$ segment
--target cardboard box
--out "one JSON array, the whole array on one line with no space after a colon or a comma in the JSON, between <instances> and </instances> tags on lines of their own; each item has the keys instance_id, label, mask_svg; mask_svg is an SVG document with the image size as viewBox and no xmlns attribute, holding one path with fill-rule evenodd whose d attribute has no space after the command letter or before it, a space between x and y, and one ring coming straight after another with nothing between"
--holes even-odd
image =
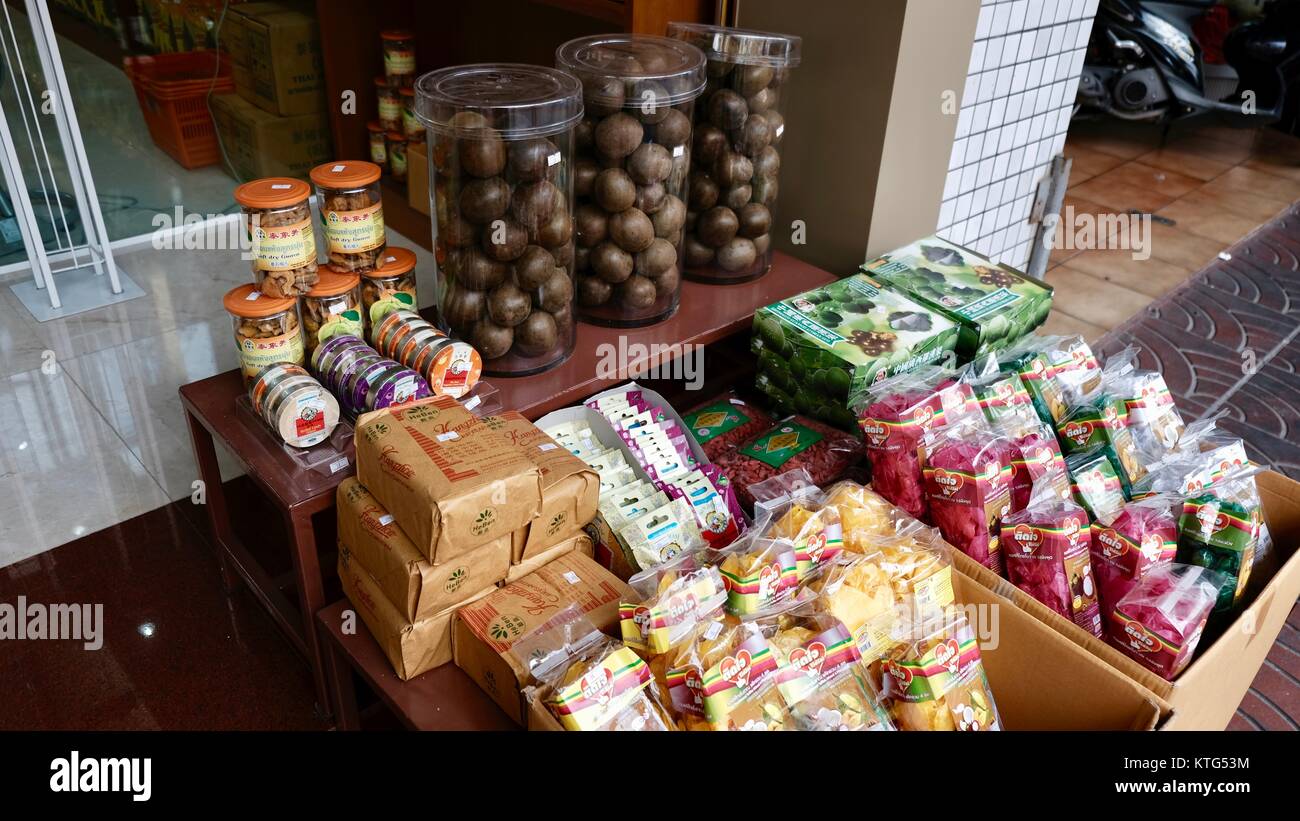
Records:
<instances>
[{"instance_id":1,"label":"cardboard box","mask_svg":"<svg viewBox=\"0 0 1300 821\"><path fill-rule=\"evenodd\" d=\"M305 178L310 169L332 158L332 145L328 118L323 114L312 114L289 117L279 117L268 113L248 102L236 94L218 94L211 97L211 108L215 125L226 155L237 177L241 179L255 179L272 176L283 176Z\"/></svg>"},{"instance_id":2,"label":"cardboard box","mask_svg":"<svg viewBox=\"0 0 1300 821\"><path fill-rule=\"evenodd\" d=\"M358 479L394 517L400 527L430 562L441 565L524 527L536 517L541 504L541 474L538 468L499 434L450 397L440 396L419 404L382 410L362 416L357 423L355 436Z\"/></svg>"},{"instance_id":3,"label":"cardboard box","mask_svg":"<svg viewBox=\"0 0 1300 821\"><path fill-rule=\"evenodd\" d=\"M534 688L529 688L523 697L527 706L526 713L526 729L531 732L539 731L546 732L563 732L564 728L551 712L546 708L540 695Z\"/></svg>"},{"instance_id":4,"label":"cardboard box","mask_svg":"<svg viewBox=\"0 0 1300 821\"><path fill-rule=\"evenodd\" d=\"M321 113L325 111L325 90L323 62L316 18L303 9L280 3L251 3L231 7L226 25L234 31L223 38L235 64L248 71L235 73L236 90L246 99L269 113L281 116Z\"/></svg>"},{"instance_id":5,"label":"cardboard box","mask_svg":"<svg viewBox=\"0 0 1300 821\"><path fill-rule=\"evenodd\" d=\"M933 236L887 254L862 266L862 271L886 283L889 287L960 325L957 353L967 360L983 352L1007 347L1043 323L1051 310L1053 289L1042 281L1022 275L1009 266L997 264L971 250Z\"/></svg>"},{"instance_id":6,"label":"cardboard box","mask_svg":"<svg viewBox=\"0 0 1300 821\"><path fill-rule=\"evenodd\" d=\"M448 609L416 622L407 621L387 599L374 578L357 562L352 560L345 545L339 544L338 574L345 594L390 661L397 676L405 682L429 670L452 661L452 630L456 609ZM470 600L483 598L497 589L493 587L474 593Z\"/></svg>"},{"instance_id":7,"label":"cardboard box","mask_svg":"<svg viewBox=\"0 0 1300 821\"><path fill-rule=\"evenodd\" d=\"M571 552L577 552L590 558L594 558L594 549L592 541L586 533L580 533L548 549L542 553L510 568L505 578L507 584L529 575L549 563Z\"/></svg>"},{"instance_id":8,"label":"cardboard box","mask_svg":"<svg viewBox=\"0 0 1300 821\"><path fill-rule=\"evenodd\" d=\"M428 161L425 144L419 144L418 150L414 145L408 146L407 159L407 191L408 203L412 209L426 216L430 216L429 185Z\"/></svg>"},{"instance_id":9,"label":"cardboard box","mask_svg":"<svg viewBox=\"0 0 1300 821\"><path fill-rule=\"evenodd\" d=\"M618 603L631 592L627 586L593 561L580 553L570 552L531 574L498 589L484 598L459 609L455 621L453 644L455 662L517 723L525 724L526 707L521 701L521 689L529 680L528 668L508 652L516 642L541 627L570 605L577 603L596 627L610 633L618 622Z\"/></svg>"},{"instance_id":10,"label":"cardboard box","mask_svg":"<svg viewBox=\"0 0 1300 821\"><path fill-rule=\"evenodd\" d=\"M1019 607L1168 703L1174 713L1163 729L1223 730L1231 719L1282 628L1300 593L1300 484L1272 471L1257 477L1265 517L1274 541L1273 555L1254 571L1244 607L1230 626L1209 645L1203 641L1195 658L1174 682L1166 682L1105 641L1097 639L962 554L954 550L954 563L959 571L995 593L1012 600Z\"/></svg>"},{"instance_id":11,"label":"cardboard box","mask_svg":"<svg viewBox=\"0 0 1300 821\"><path fill-rule=\"evenodd\" d=\"M541 475L541 505L538 516L527 527L525 540L513 557L516 564L539 555L582 530L596 515L600 485L599 474L519 413L513 410L482 418L483 423L500 433L512 447L516 448L537 467Z\"/></svg>"},{"instance_id":12,"label":"cardboard box","mask_svg":"<svg viewBox=\"0 0 1300 821\"><path fill-rule=\"evenodd\" d=\"M507 536L471 551L454 561L438 565L430 564L400 529L392 517L354 476L340 484L337 493L338 538L374 579L386 597L408 621L416 622L461 604L477 592L493 586L505 578L511 567L511 539Z\"/></svg>"}]
</instances>

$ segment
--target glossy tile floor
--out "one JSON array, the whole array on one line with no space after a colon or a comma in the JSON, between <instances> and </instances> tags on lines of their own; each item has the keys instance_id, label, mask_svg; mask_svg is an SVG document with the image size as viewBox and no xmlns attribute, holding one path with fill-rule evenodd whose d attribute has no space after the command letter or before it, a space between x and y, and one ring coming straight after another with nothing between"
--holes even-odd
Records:
<instances>
[{"instance_id":1,"label":"glossy tile floor","mask_svg":"<svg viewBox=\"0 0 1300 821\"><path fill-rule=\"evenodd\" d=\"M1256 131L1202 126L1180 127L1161 148L1157 130L1110 121L1073 125L1064 154L1074 162L1064 205L1076 214L1121 215L1134 211L1153 214L1149 259L1135 260L1131 251L1061 249L1053 252L1045 278L1058 290L1047 331L1058 333L1079 333L1094 341L1200 270L1226 248L1252 232L1300 199L1300 140L1269 130Z\"/></svg>"},{"instance_id":2,"label":"glossy tile floor","mask_svg":"<svg viewBox=\"0 0 1300 821\"><path fill-rule=\"evenodd\" d=\"M237 362L229 318L220 305L224 293L249 279L248 265L235 250L156 250L148 246L118 255L118 263L147 292L145 297L43 324L35 321L7 287L18 275L0 281L0 435L0 567L191 495L197 473L177 391L180 385L234 368ZM430 255L418 248L421 293L433 294ZM417 249L417 245L392 231L391 243ZM226 479L238 474L227 456Z\"/></svg>"}]
</instances>

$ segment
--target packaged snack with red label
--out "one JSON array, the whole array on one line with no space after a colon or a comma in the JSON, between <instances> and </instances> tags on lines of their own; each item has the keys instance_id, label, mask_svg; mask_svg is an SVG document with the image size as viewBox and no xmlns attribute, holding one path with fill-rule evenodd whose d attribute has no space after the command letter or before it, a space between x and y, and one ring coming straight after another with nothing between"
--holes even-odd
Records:
<instances>
[{"instance_id":1,"label":"packaged snack with red label","mask_svg":"<svg viewBox=\"0 0 1300 821\"><path fill-rule=\"evenodd\" d=\"M896 725L900 730L921 731L995 731L1001 729L999 715L982 665L978 643L963 613L955 612L922 637L914 637L896 646L888 655L883 665L883 696Z\"/></svg>"},{"instance_id":2,"label":"packaged snack with red label","mask_svg":"<svg viewBox=\"0 0 1300 821\"><path fill-rule=\"evenodd\" d=\"M1226 583L1220 591L1216 612L1229 612L1240 602L1253 566L1263 524L1262 506L1255 478L1262 468L1254 467L1238 471L1187 498L1183 504L1180 518L1177 557L1179 561L1211 569L1224 576Z\"/></svg>"},{"instance_id":3,"label":"packaged snack with red label","mask_svg":"<svg viewBox=\"0 0 1300 821\"><path fill-rule=\"evenodd\" d=\"M1174 561L1177 547L1177 519L1171 507L1180 500L1175 496L1161 495L1127 503L1110 522L1093 522L1091 529L1091 554L1103 624L1108 624L1115 605L1136 586L1151 568Z\"/></svg>"},{"instance_id":4,"label":"packaged snack with red label","mask_svg":"<svg viewBox=\"0 0 1300 821\"><path fill-rule=\"evenodd\" d=\"M1008 578L1013 584L1066 619L1099 638L1103 635L1095 581L1091 567L1089 518L1086 512L1071 500L1064 473L1054 473L1039 482L1027 508L1004 517L1001 526L1001 542Z\"/></svg>"},{"instance_id":5,"label":"packaged snack with red label","mask_svg":"<svg viewBox=\"0 0 1300 821\"><path fill-rule=\"evenodd\" d=\"M1103 449L1099 447L1066 457L1067 472L1070 479L1072 492L1077 503L1087 511L1093 521L1107 521L1116 516L1126 501L1118 473L1112 461Z\"/></svg>"},{"instance_id":6,"label":"packaged snack with red label","mask_svg":"<svg viewBox=\"0 0 1300 821\"><path fill-rule=\"evenodd\" d=\"M1193 655L1220 590L1229 583L1221 574L1196 566L1180 564L1165 564L1152 568L1133 590L1116 603L1107 629L1110 642L1140 664L1171 682L1182 671Z\"/></svg>"},{"instance_id":7,"label":"packaged snack with red label","mask_svg":"<svg viewBox=\"0 0 1300 821\"><path fill-rule=\"evenodd\" d=\"M725 619L704 624L694 638L673 655L667 676L673 705L685 716L684 724L688 730L796 730L798 725L785 702L778 685L792 672L773 649L757 623Z\"/></svg>"},{"instance_id":8,"label":"packaged snack with red label","mask_svg":"<svg viewBox=\"0 0 1300 821\"><path fill-rule=\"evenodd\" d=\"M1011 467L1009 442L990 429L982 419L977 418L947 428L928 438L924 444L926 459L924 470L927 500L932 521L949 543L999 575L1003 573L999 545L1000 522L1010 511L1010 489Z\"/></svg>"},{"instance_id":9,"label":"packaged snack with red label","mask_svg":"<svg viewBox=\"0 0 1300 821\"><path fill-rule=\"evenodd\" d=\"M753 437L769 429L775 421L764 409L740 399L734 392L728 392L705 403L683 415L683 421L710 460L715 461Z\"/></svg>"},{"instance_id":10,"label":"packaged snack with red label","mask_svg":"<svg viewBox=\"0 0 1300 821\"><path fill-rule=\"evenodd\" d=\"M748 487L783 473L801 468L807 472L813 483L819 486L829 485L841 478L846 471L861 459L863 446L857 437L809 418L797 415L783 419L758 436L751 439L738 449L726 454L715 463L730 480L743 507L748 510L753 508L754 498Z\"/></svg>"},{"instance_id":11,"label":"packaged snack with red label","mask_svg":"<svg viewBox=\"0 0 1300 821\"><path fill-rule=\"evenodd\" d=\"M953 372L945 368L929 366L879 382L854 401L872 472L872 486L881 496L918 519L927 520L927 506L920 448L928 431L941 428L959 418L977 413L978 408L971 387L955 380Z\"/></svg>"}]
</instances>

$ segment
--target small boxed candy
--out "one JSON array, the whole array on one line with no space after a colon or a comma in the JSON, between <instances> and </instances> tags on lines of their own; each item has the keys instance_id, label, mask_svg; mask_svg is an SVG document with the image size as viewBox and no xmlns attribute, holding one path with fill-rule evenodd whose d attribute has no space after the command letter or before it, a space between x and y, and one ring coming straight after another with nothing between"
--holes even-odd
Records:
<instances>
[{"instance_id":1,"label":"small boxed candy","mask_svg":"<svg viewBox=\"0 0 1300 821\"><path fill-rule=\"evenodd\" d=\"M1190 661L1222 587L1230 586L1222 575L1201 567L1181 564L1166 564L1152 568L1136 587L1116 604L1107 627L1108 636L1112 644L1139 663L1167 680L1173 681Z\"/></svg>"}]
</instances>

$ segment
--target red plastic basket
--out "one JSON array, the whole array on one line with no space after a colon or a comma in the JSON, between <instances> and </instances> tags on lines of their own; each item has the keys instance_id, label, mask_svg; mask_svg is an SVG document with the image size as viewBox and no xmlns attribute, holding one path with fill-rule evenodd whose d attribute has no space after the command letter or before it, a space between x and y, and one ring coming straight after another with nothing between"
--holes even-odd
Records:
<instances>
[{"instance_id":1,"label":"red plastic basket","mask_svg":"<svg viewBox=\"0 0 1300 821\"><path fill-rule=\"evenodd\" d=\"M124 69L131 81L151 136L156 145L187 169L216 164L221 158L215 126L207 106L207 94L233 92L234 86L229 65L219 51L203 50L191 52L125 58Z\"/></svg>"}]
</instances>

